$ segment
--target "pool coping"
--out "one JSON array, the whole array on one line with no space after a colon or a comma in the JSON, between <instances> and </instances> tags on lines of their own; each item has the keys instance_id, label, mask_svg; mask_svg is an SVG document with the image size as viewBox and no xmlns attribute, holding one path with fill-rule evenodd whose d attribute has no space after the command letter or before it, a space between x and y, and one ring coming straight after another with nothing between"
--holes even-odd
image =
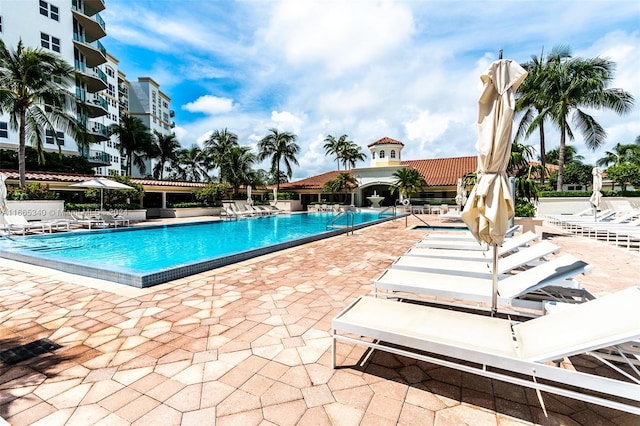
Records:
<instances>
[{"instance_id":1,"label":"pool coping","mask_svg":"<svg viewBox=\"0 0 640 426\"><path fill-rule=\"evenodd\" d=\"M350 229L340 228L313 235L242 252L190 264L177 266L163 271L146 273L139 273L102 269L89 265L62 261L58 259L49 259L42 257L32 256L22 253L0 250L0 257L7 259L58 270L64 272L110 281L138 288L145 288L236 263L304 244L348 233ZM401 215L384 217L370 222L354 225L353 229L355 230L404 217ZM152 227L177 226L179 225L151 225ZM131 228L117 228L109 231L127 230Z\"/></svg>"}]
</instances>

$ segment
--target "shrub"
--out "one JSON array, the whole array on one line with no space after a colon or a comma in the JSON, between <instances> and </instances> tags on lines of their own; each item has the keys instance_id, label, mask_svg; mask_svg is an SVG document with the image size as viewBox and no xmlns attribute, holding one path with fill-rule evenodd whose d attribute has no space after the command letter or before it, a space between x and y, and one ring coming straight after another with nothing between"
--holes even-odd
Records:
<instances>
[{"instance_id":1,"label":"shrub","mask_svg":"<svg viewBox=\"0 0 640 426\"><path fill-rule=\"evenodd\" d=\"M11 186L7 188L8 198L15 200L46 200L55 199L55 193L51 191L48 184L37 183L28 183L23 187Z\"/></svg>"},{"instance_id":2,"label":"shrub","mask_svg":"<svg viewBox=\"0 0 640 426\"><path fill-rule=\"evenodd\" d=\"M517 198L515 204L515 217L534 217L536 212L535 206L530 202L520 198Z\"/></svg>"},{"instance_id":3,"label":"shrub","mask_svg":"<svg viewBox=\"0 0 640 426\"><path fill-rule=\"evenodd\" d=\"M227 185L225 184L208 183L208 184L201 188L197 189L194 193L196 199L204 203L205 205L212 206L220 205L220 201L226 196L227 190Z\"/></svg>"}]
</instances>

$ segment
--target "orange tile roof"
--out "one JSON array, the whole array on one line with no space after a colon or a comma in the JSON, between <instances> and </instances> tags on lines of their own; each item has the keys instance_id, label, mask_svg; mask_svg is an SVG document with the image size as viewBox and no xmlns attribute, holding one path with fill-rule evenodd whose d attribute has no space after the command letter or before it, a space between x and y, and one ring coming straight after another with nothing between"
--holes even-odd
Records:
<instances>
[{"instance_id":1,"label":"orange tile roof","mask_svg":"<svg viewBox=\"0 0 640 426\"><path fill-rule=\"evenodd\" d=\"M366 146L370 147L376 145L388 144L392 144L404 146L404 145L405 144L400 141L388 137L384 137Z\"/></svg>"},{"instance_id":2,"label":"orange tile roof","mask_svg":"<svg viewBox=\"0 0 640 426\"><path fill-rule=\"evenodd\" d=\"M465 157L441 158L435 159L413 160L402 161L402 164L412 167L418 170L424 178L428 186L453 186L457 185L457 179L464 176L467 172L475 172L477 169L477 156L469 156Z\"/></svg>"},{"instance_id":3,"label":"orange tile roof","mask_svg":"<svg viewBox=\"0 0 640 426\"><path fill-rule=\"evenodd\" d=\"M420 172L427 182L427 186L455 186L457 183L457 179L463 176L467 173L476 171L477 167L477 156L470 156L466 157L442 158L436 159L414 160L402 161L403 165L415 168ZM345 171L331 171L318 175L309 177L301 180L280 185L280 190L321 189L325 183L333 179L340 173ZM353 175L353 170L347 172Z\"/></svg>"},{"instance_id":4,"label":"orange tile roof","mask_svg":"<svg viewBox=\"0 0 640 426\"><path fill-rule=\"evenodd\" d=\"M31 181L54 182L67 182L72 183L85 181L98 176L94 175L58 172L38 171L25 171L25 178ZM207 183L197 182L177 181L159 180L153 179L131 178L131 182L146 185L188 187L202 187ZM15 180L19 180L19 172L15 170L0 170L0 172L4 173L8 179ZM110 176L104 176L108 178Z\"/></svg>"},{"instance_id":5,"label":"orange tile roof","mask_svg":"<svg viewBox=\"0 0 640 426\"><path fill-rule=\"evenodd\" d=\"M280 185L280 190L289 190L312 189L321 189L325 183L333 179L340 173L344 173L344 170L338 171L336 170L313 176L300 180L293 182L285 183ZM353 174L351 171L347 171L348 173Z\"/></svg>"}]
</instances>

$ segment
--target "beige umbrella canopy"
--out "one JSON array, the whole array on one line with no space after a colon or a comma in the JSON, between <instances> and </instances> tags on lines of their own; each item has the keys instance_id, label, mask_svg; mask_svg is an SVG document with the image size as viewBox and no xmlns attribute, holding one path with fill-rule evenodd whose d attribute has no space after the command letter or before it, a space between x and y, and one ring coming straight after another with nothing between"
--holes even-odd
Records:
<instances>
[{"instance_id":1,"label":"beige umbrella canopy","mask_svg":"<svg viewBox=\"0 0 640 426\"><path fill-rule=\"evenodd\" d=\"M462 216L465 222L478 241L496 245L502 244L508 225L508 221L514 214L514 204L506 171L510 155L512 142L511 137L515 99L514 93L528 73L514 61L502 59L491 64L486 73L481 76L484 86L478 107L478 139L476 145L478 153L478 181L472 190Z\"/></svg>"},{"instance_id":2,"label":"beige umbrella canopy","mask_svg":"<svg viewBox=\"0 0 640 426\"><path fill-rule=\"evenodd\" d=\"M481 77L484 87L478 103L478 139L476 145L478 153L478 181L472 190L461 217L479 242L485 242L493 246L493 287L492 310L494 314L497 309L497 246L503 243L510 219L514 216L514 203L506 172L512 145L511 135L515 105L515 92L527 75L527 71L514 61L501 59L492 63L488 70Z\"/></svg>"},{"instance_id":3,"label":"beige umbrella canopy","mask_svg":"<svg viewBox=\"0 0 640 426\"><path fill-rule=\"evenodd\" d=\"M593 179L592 184L592 193L590 197L590 202L594 210L594 218L596 217L598 208L600 204L602 196L601 189L602 191L602 171L598 167L594 167L592 170Z\"/></svg>"},{"instance_id":4,"label":"beige umbrella canopy","mask_svg":"<svg viewBox=\"0 0 640 426\"><path fill-rule=\"evenodd\" d=\"M1 213L5 214L8 210L7 201L7 190L5 182L7 177L2 173L0 173L0 213Z\"/></svg>"},{"instance_id":5,"label":"beige umbrella canopy","mask_svg":"<svg viewBox=\"0 0 640 426\"><path fill-rule=\"evenodd\" d=\"M69 185L70 186L84 188L100 189L100 210L104 209L103 208L103 190L108 189L119 190L134 189L134 188L116 181L101 177Z\"/></svg>"}]
</instances>

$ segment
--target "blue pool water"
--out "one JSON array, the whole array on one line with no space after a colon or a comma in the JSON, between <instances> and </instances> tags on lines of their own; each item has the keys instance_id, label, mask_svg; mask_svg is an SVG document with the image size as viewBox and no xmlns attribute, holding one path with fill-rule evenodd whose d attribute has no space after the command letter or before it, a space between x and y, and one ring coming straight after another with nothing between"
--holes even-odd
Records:
<instances>
[{"instance_id":1,"label":"blue pool water","mask_svg":"<svg viewBox=\"0 0 640 426\"><path fill-rule=\"evenodd\" d=\"M332 217L332 213L313 213L251 218L234 221L201 222L188 224L127 228L82 232L72 232L0 239L0 256L8 258L51 267L73 273L106 279L139 287L145 287L285 248L344 232L340 230L327 231L327 221ZM377 212L359 212L354 215L356 227L379 221ZM345 224L344 220L338 224Z\"/></svg>"}]
</instances>

